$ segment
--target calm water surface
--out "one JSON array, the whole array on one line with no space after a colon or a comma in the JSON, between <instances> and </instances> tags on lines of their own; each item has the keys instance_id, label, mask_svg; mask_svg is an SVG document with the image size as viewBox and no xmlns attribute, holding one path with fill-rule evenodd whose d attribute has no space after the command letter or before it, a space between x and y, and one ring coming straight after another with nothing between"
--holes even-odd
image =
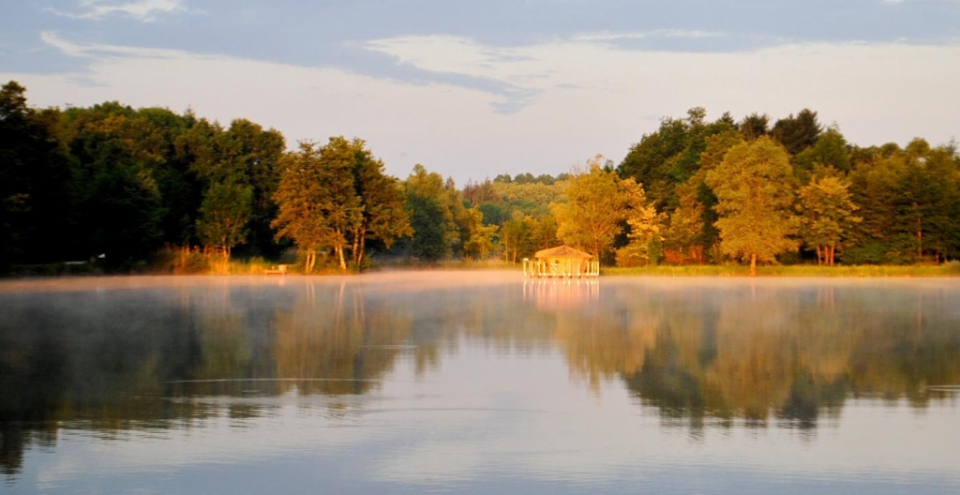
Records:
<instances>
[{"instance_id":1,"label":"calm water surface","mask_svg":"<svg viewBox=\"0 0 960 495\"><path fill-rule=\"evenodd\" d=\"M948 279L793 280L606 278L592 282L531 282L514 273L402 273L340 278L275 277L253 278L115 278L0 283L0 492L5 493L656 493L960 493L960 281Z\"/></svg>"}]
</instances>

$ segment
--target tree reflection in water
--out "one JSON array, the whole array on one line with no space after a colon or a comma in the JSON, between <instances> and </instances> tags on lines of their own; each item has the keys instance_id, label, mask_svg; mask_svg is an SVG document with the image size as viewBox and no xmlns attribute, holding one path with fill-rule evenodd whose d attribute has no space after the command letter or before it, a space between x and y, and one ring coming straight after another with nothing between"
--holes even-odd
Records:
<instances>
[{"instance_id":1,"label":"tree reflection in water","mask_svg":"<svg viewBox=\"0 0 960 495\"><path fill-rule=\"evenodd\" d=\"M833 282L799 283L606 279L599 282L555 281L423 284L375 283L363 277L350 279L303 279L279 285L259 283L196 284L144 289L0 293L0 449L0 472L12 477L22 468L24 449L34 445L54 447L61 427L81 429L106 437L122 437L125 431L202 428L207 420L226 417L242 422L271 414L277 403L258 399L294 394L323 396L327 415L339 417L362 405L348 398L376 390L400 363L408 363L416 376L442 371L442 359L469 345L520 358L536 353L562 356L575 380L598 392L603 382L622 381L642 406L658 410L664 424L691 428L776 425L811 430L822 417L838 417L846 399L863 397L908 402L919 409L956 391L928 386L960 384L960 317L956 293L922 285Z\"/></svg>"}]
</instances>

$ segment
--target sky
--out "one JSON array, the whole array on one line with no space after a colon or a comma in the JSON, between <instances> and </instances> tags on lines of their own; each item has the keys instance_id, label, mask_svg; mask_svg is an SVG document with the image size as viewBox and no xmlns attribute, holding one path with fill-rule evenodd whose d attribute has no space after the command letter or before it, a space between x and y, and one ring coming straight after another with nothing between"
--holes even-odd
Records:
<instances>
[{"instance_id":1,"label":"sky","mask_svg":"<svg viewBox=\"0 0 960 495\"><path fill-rule=\"evenodd\" d=\"M662 117L684 117L689 108L705 107L711 120L728 111L737 119L756 111L778 119L810 107L825 125L837 125L850 142L866 146L924 138L936 146L960 137L960 0L670 0L273 0L6 0L0 22L0 82L16 80L25 86L31 106L86 106L113 100L136 107L165 107L228 123L242 117L283 132L291 149L302 139L324 143L331 136L361 137L391 174L405 179L417 162L462 184L502 174L567 172L599 153L619 164L634 143L657 128Z\"/></svg>"}]
</instances>

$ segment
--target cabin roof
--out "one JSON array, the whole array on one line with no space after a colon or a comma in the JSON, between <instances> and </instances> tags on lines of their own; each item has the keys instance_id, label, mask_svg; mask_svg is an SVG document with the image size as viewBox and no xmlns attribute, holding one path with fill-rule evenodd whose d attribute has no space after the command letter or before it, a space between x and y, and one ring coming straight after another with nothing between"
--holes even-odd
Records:
<instances>
[{"instance_id":1,"label":"cabin roof","mask_svg":"<svg viewBox=\"0 0 960 495\"><path fill-rule=\"evenodd\" d=\"M568 246L564 245L558 247L542 250L535 253L535 258L565 258L588 259L594 257L591 255Z\"/></svg>"}]
</instances>

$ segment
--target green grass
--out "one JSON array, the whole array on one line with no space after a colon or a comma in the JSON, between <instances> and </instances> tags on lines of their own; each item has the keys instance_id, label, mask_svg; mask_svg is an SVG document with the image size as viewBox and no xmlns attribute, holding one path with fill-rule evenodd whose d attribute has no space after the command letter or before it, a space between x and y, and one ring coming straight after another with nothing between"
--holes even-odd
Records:
<instances>
[{"instance_id":1,"label":"green grass","mask_svg":"<svg viewBox=\"0 0 960 495\"><path fill-rule=\"evenodd\" d=\"M811 277L931 277L960 276L960 262L953 261L942 265L909 265L903 266L883 265L836 266L832 267L813 265L779 265L758 267L758 276ZM625 268L605 267L601 269L601 275L620 276L633 276L637 275L662 276L749 276L749 267L745 265L707 265L673 266L662 265L657 266Z\"/></svg>"}]
</instances>

